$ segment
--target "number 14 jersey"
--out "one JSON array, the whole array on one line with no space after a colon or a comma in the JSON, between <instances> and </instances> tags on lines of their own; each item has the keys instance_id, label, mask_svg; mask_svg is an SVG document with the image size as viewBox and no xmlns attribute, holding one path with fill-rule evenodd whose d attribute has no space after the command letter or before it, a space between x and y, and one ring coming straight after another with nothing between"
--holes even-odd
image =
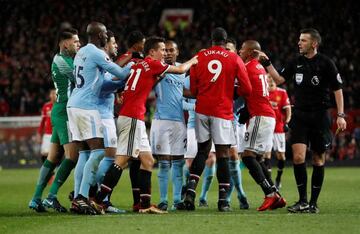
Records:
<instances>
[{"instance_id":1,"label":"number 14 jersey","mask_svg":"<svg viewBox=\"0 0 360 234\"><path fill-rule=\"evenodd\" d=\"M125 116L141 120L144 120L144 117L146 110L145 104L148 96L153 87L160 78L166 71L169 67L169 65L153 59L147 56L144 60L140 61L132 66L130 72L130 76L125 86L123 96L123 103L119 115Z\"/></svg>"}]
</instances>

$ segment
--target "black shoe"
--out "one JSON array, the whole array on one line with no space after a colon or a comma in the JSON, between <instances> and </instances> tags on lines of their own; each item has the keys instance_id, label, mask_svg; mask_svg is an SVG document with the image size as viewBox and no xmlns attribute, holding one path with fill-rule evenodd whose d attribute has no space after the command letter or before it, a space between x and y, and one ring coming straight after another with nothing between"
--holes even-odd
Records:
<instances>
[{"instance_id":1,"label":"black shoe","mask_svg":"<svg viewBox=\"0 0 360 234\"><path fill-rule=\"evenodd\" d=\"M308 213L309 211L309 204L307 202L303 202L299 201L294 204L294 205L287 207L287 210L292 213Z\"/></svg>"},{"instance_id":2,"label":"black shoe","mask_svg":"<svg viewBox=\"0 0 360 234\"><path fill-rule=\"evenodd\" d=\"M157 206L157 208L163 211L167 211L168 207L168 203L166 202L160 202Z\"/></svg>"},{"instance_id":3,"label":"black shoe","mask_svg":"<svg viewBox=\"0 0 360 234\"><path fill-rule=\"evenodd\" d=\"M320 211L318 207L317 208L317 204L310 204L309 207L309 213L319 213Z\"/></svg>"},{"instance_id":4,"label":"black shoe","mask_svg":"<svg viewBox=\"0 0 360 234\"><path fill-rule=\"evenodd\" d=\"M239 200L240 204L240 209L249 209L249 204L247 200L247 198L242 196Z\"/></svg>"},{"instance_id":5,"label":"black shoe","mask_svg":"<svg viewBox=\"0 0 360 234\"><path fill-rule=\"evenodd\" d=\"M191 211L195 210L195 194L192 192L188 191L185 196L184 203L185 206L187 210Z\"/></svg>"},{"instance_id":6,"label":"black shoe","mask_svg":"<svg viewBox=\"0 0 360 234\"><path fill-rule=\"evenodd\" d=\"M32 209L39 213L46 212L46 210L42 203L40 199L32 199L29 203L29 205L28 205L30 209Z\"/></svg>"},{"instance_id":7,"label":"black shoe","mask_svg":"<svg viewBox=\"0 0 360 234\"><path fill-rule=\"evenodd\" d=\"M200 199L199 202L199 207L208 207L208 204L206 200L202 199Z\"/></svg>"},{"instance_id":8,"label":"black shoe","mask_svg":"<svg viewBox=\"0 0 360 234\"><path fill-rule=\"evenodd\" d=\"M170 210L172 211L181 210L186 210L186 206L185 206L184 202L181 202L174 204L171 208Z\"/></svg>"},{"instance_id":9,"label":"black shoe","mask_svg":"<svg viewBox=\"0 0 360 234\"><path fill-rule=\"evenodd\" d=\"M72 207L76 207L77 211L76 212L79 214L96 215L97 213L97 211L93 209L89 202L87 198L86 198L81 195L78 196L78 197L73 200ZM75 210L76 209L72 209L73 212L75 212Z\"/></svg>"},{"instance_id":10,"label":"black shoe","mask_svg":"<svg viewBox=\"0 0 360 234\"><path fill-rule=\"evenodd\" d=\"M230 212L231 210L229 202L225 201L218 201L218 210L221 212Z\"/></svg>"},{"instance_id":11,"label":"black shoe","mask_svg":"<svg viewBox=\"0 0 360 234\"><path fill-rule=\"evenodd\" d=\"M182 186L181 196L181 200L184 200L186 194L187 188L187 184L186 184Z\"/></svg>"},{"instance_id":12,"label":"black shoe","mask_svg":"<svg viewBox=\"0 0 360 234\"><path fill-rule=\"evenodd\" d=\"M44 199L42 203L44 207L49 208L51 208L58 212L63 213L67 212L67 209L61 205L59 201L58 201L56 197L51 198L49 197L45 199Z\"/></svg>"}]
</instances>

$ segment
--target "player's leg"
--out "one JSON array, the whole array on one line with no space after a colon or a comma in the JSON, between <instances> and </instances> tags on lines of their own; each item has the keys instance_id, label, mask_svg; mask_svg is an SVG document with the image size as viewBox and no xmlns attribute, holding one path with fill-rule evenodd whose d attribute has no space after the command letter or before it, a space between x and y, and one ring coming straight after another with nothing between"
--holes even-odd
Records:
<instances>
[{"instance_id":1,"label":"player's leg","mask_svg":"<svg viewBox=\"0 0 360 234\"><path fill-rule=\"evenodd\" d=\"M173 194L173 204L170 210L175 210L179 209L182 210L185 208L182 202L181 195L182 191L183 173L183 168L185 163L184 156L185 152L186 154L187 133L186 125L183 122L175 121L165 121L171 123L170 134L169 143L170 147L171 163L172 179L171 177L172 182Z\"/></svg>"},{"instance_id":2,"label":"player's leg","mask_svg":"<svg viewBox=\"0 0 360 234\"><path fill-rule=\"evenodd\" d=\"M65 158L61 163L58 169L53 183L50 189L48 196L43 202L43 204L47 207L52 208L59 212L66 212L66 208L61 205L57 199L57 194L60 188L67 179L69 176L73 168L75 167L78 155L78 152L77 147L75 143L68 143L63 145L65 152Z\"/></svg>"},{"instance_id":3,"label":"player's leg","mask_svg":"<svg viewBox=\"0 0 360 234\"><path fill-rule=\"evenodd\" d=\"M298 111L294 111L294 114L290 122L291 135L291 139L293 155L293 169L299 197L299 199L294 205L287 207L288 211L293 213L308 212L309 208L307 196L307 175L306 164L305 160L308 140L309 128L305 122L303 122L309 118L305 114Z\"/></svg>"},{"instance_id":4,"label":"player's leg","mask_svg":"<svg viewBox=\"0 0 360 234\"><path fill-rule=\"evenodd\" d=\"M200 114L196 113L195 119L196 123L195 128L196 136L198 143L198 150L196 156L193 161L190 168L190 173L188 185L186 194L184 199L184 203L188 211L189 210L195 210L195 206L196 188L199 181L201 175L205 166L205 162L208 157L209 152L211 147L210 122L210 117Z\"/></svg>"},{"instance_id":5,"label":"player's leg","mask_svg":"<svg viewBox=\"0 0 360 234\"><path fill-rule=\"evenodd\" d=\"M250 119L249 126L245 134L244 143L245 141L245 150L242 156L242 160L248 169L250 174L253 178L257 184L259 184L265 195L265 199L262 205L258 209L258 211L264 211L262 210L272 209L275 204L280 201L281 198L275 191L269 183L260 164L256 159L256 156L264 153L266 145L270 144L272 138L271 136L274 130L275 124L275 119L273 118L259 116L255 116Z\"/></svg>"},{"instance_id":6,"label":"player's leg","mask_svg":"<svg viewBox=\"0 0 360 234\"><path fill-rule=\"evenodd\" d=\"M281 187L281 178L285 164L285 159L286 161L285 154L286 144L285 137L285 133L278 133L274 134L274 149L276 154L277 162L277 175L275 181L275 185L279 190Z\"/></svg>"},{"instance_id":7,"label":"player's leg","mask_svg":"<svg viewBox=\"0 0 360 234\"><path fill-rule=\"evenodd\" d=\"M63 147L65 152L65 158L61 163L58 169L53 183L51 187L47 198L43 202L44 205L52 208L59 212L66 212L66 208L62 206L59 202L57 198L57 194L60 188L67 179L70 174L72 170L75 166L78 158L78 151L76 143L71 142L72 138L68 125L68 117L66 111L66 104L62 104L63 108L61 112L54 120L54 126L56 126L59 138L60 143Z\"/></svg>"},{"instance_id":8,"label":"player's leg","mask_svg":"<svg viewBox=\"0 0 360 234\"><path fill-rule=\"evenodd\" d=\"M229 191L227 195L227 200L230 204L230 199L232 191L234 187L237 191L237 195L240 205L240 209L249 209L249 205L247 201L246 195L242 186L242 179L240 167L240 162L237 150L237 147L231 147L230 150L230 158L229 163L230 179L231 177L230 183L230 187Z\"/></svg>"},{"instance_id":9,"label":"player's leg","mask_svg":"<svg viewBox=\"0 0 360 234\"><path fill-rule=\"evenodd\" d=\"M193 128L188 128L187 131L187 144L185 156L185 163L183 171L184 179L182 190L182 200L184 197L187 189L187 185L190 175L189 168L190 168L194 158L195 158L197 151L197 142L195 134L195 129Z\"/></svg>"},{"instance_id":10,"label":"player's leg","mask_svg":"<svg viewBox=\"0 0 360 234\"><path fill-rule=\"evenodd\" d=\"M169 122L164 120L153 119L151 127L150 134L152 152L158 161L158 172L157 176L159 185L160 195L160 201L158 205L158 208L165 211L168 209L168 188L169 174L171 165L170 150L170 137L171 133L170 130L171 126Z\"/></svg>"},{"instance_id":11,"label":"player's leg","mask_svg":"<svg viewBox=\"0 0 360 234\"><path fill-rule=\"evenodd\" d=\"M325 156L326 150L330 149L331 147L332 138L330 130L330 118L327 113L323 113L321 117L322 117L321 123L318 127L313 129L313 133L311 139L310 139L313 152L313 156L312 161L313 169L311 181L311 197L309 203L309 213L319 213L319 209L317 205L318 198L321 191L324 178L324 174Z\"/></svg>"},{"instance_id":12,"label":"player's leg","mask_svg":"<svg viewBox=\"0 0 360 234\"><path fill-rule=\"evenodd\" d=\"M78 196L82 179L83 175L83 171L85 164L89 157L90 153L90 151L86 143L84 142L77 142L77 146L79 151L79 155L78 160L75 167L74 172L74 191L73 198L75 198Z\"/></svg>"},{"instance_id":13,"label":"player's leg","mask_svg":"<svg viewBox=\"0 0 360 234\"><path fill-rule=\"evenodd\" d=\"M130 162L129 163L129 173L131 182L133 199L133 211L137 213L140 207L140 194L139 175L138 177L141 163L139 159L135 158L131 158Z\"/></svg>"},{"instance_id":14,"label":"player's leg","mask_svg":"<svg viewBox=\"0 0 360 234\"><path fill-rule=\"evenodd\" d=\"M218 205L218 210L224 212L230 211L230 206L226 199L230 186L229 158L229 152L230 146L236 144L235 129L232 121L215 117L211 117L211 134L215 145L217 166L217 177L219 186Z\"/></svg>"},{"instance_id":15,"label":"player's leg","mask_svg":"<svg viewBox=\"0 0 360 234\"><path fill-rule=\"evenodd\" d=\"M55 169L57 164L59 163L62 156L57 153L62 152L63 152L59 143L51 143L49 153L47 158L44 162L41 168L40 167L39 175L35 189L34 195L29 203L29 208L33 209L38 212L44 212L45 208L42 204L41 198L44 190L49 180L53 174L54 169ZM56 141L55 136L53 141Z\"/></svg>"},{"instance_id":16,"label":"player's leg","mask_svg":"<svg viewBox=\"0 0 360 234\"><path fill-rule=\"evenodd\" d=\"M199 206L202 207L208 207L207 196L209 190L216 171L216 159L215 146L212 142L212 148L205 163L205 167L204 169L202 186L201 191L199 198Z\"/></svg>"}]
</instances>

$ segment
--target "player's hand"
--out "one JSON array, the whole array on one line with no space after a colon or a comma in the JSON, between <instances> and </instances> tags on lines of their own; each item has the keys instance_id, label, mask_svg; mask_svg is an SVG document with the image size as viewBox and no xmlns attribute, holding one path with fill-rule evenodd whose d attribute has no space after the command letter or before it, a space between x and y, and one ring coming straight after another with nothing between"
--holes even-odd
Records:
<instances>
[{"instance_id":1,"label":"player's hand","mask_svg":"<svg viewBox=\"0 0 360 234\"><path fill-rule=\"evenodd\" d=\"M190 60L192 65L194 65L198 63L198 58L197 60L198 56L197 55L195 56Z\"/></svg>"},{"instance_id":2,"label":"player's hand","mask_svg":"<svg viewBox=\"0 0 360 234\"><path fill-rule=\"evenodd\" d=\"M343 131L347 128L346 127L347 124L345 119L341 117L337 117L337 121L335 122L337 122L337 126L339 130Z\"/></svg>"},{"instance_id":3,"label":"player's hand","mask_svg":"<svg viewBox=\"0 0 360 234\"><path fill-rule=\"evenodd\" d=\"M285 133L289 131L289 127L287 123L285 125L284 123L283 130Z\"/></svg>"},{"instance_id":4,"label":"player's hand","mask_svg":"<svg viewBox=\"0 0 360 234\"><path fill-rule=\"evenodd\" d=\"M262 59L269 60L269 57L262 51L254 49L254 52L258 53L258 54L260 58L260 61Z\"/></svg>"}]
</instances>

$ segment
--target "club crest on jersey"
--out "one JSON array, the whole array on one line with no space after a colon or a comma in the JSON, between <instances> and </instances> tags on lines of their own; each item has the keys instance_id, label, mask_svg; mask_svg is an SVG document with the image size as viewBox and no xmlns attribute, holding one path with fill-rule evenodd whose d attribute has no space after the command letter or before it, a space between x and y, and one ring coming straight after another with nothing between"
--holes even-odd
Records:
<instances>
[{"instance_id":1,"label":"club crest on jersey","mask_svg":"<svg viewBox=\"0 0 360 234\"><path fill-rule=\"evenodd\" d=\"M316 86L319 85L320 82L318 77L317 76L313 76L311 80L311 83Z\"/></svg>"},{"instance_id":2,"label":"club crest on jersey","mask_svg":"<svg viewBox=\"0 0 360 234\"><path fill-rule=\"evenodd\" d=\"M296 85L297 83L298 85L302 83L303 79L303 74L296 73L295 76Z\"/></svg>"},{"instance_id":3,"label":"club crest on jersey","mask_svg":"<svg viewBox=\"0 0 360 234\"><path fill-rule=\"evenodd\" d=\"M342 81L342 79L339 73L337 75L337 80L340 84L344 83Z\"/></svg>"},{"instance_id":4,"label":"club crest on jersey","mask_svg":"<svg viewBox=\"0 0 360 234\"><path fill-rule=\"evenodd\" d=\"M108 63L109 62L112 60L107 56L106 55L105 59Z\"/></svg>"}]
</instances>

